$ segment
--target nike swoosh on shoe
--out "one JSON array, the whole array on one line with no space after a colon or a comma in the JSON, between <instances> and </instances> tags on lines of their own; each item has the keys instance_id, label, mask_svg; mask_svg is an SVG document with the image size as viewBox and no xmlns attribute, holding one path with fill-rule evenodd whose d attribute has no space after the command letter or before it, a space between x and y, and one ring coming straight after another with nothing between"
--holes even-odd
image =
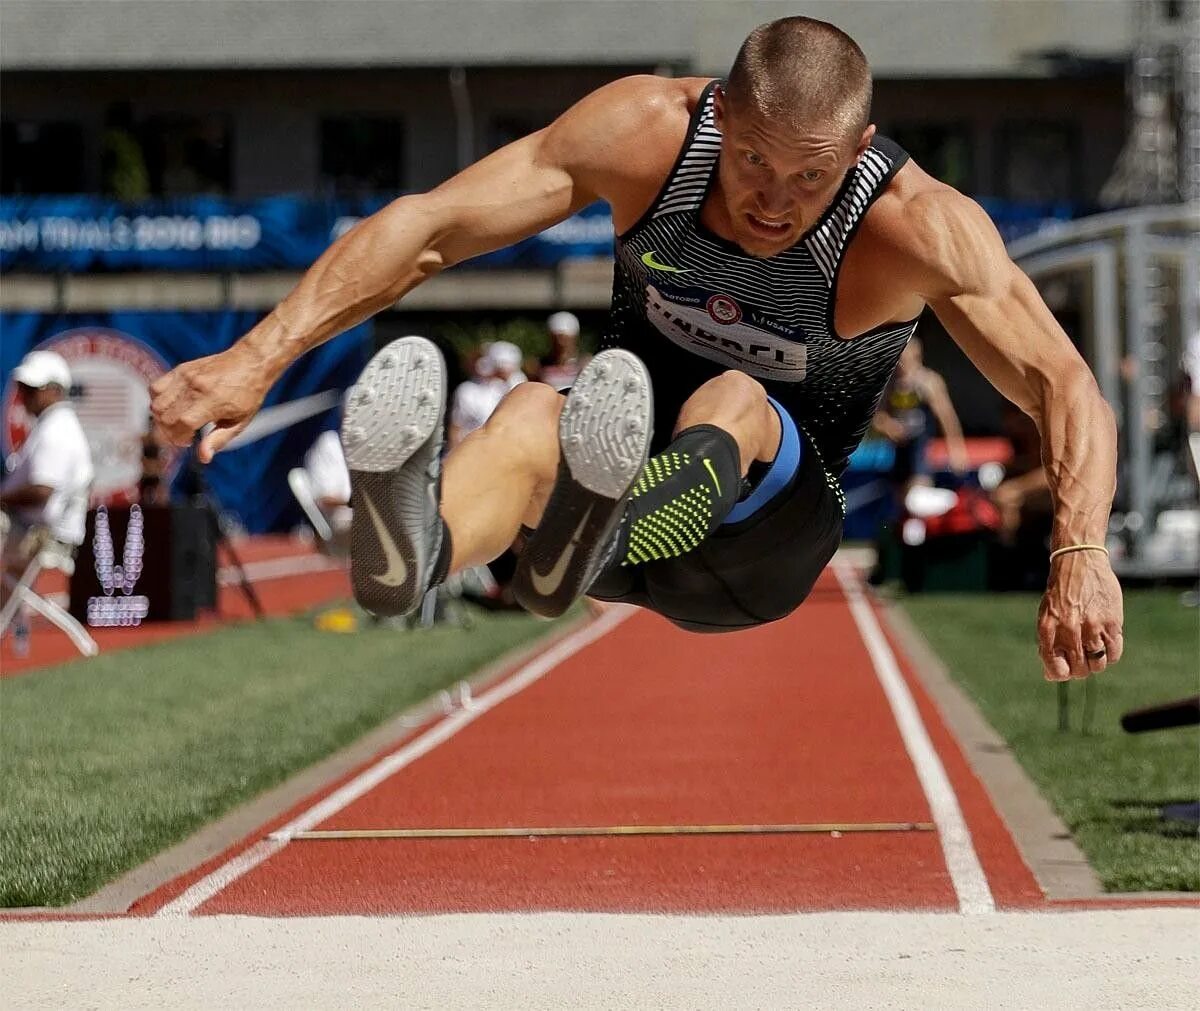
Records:
<instances>
[{"instance_id":1,"label":"nike swoosh on shoe","mask_svg":"<svg viewBox=\"0 0 1200 1011\"><path fill-rule=\"evenodd\" d=\"M595 506L589 506L574 533L570 541L557 561L547 573L540 573L535 569L531 568L530 573L531 581L536 591L543 596L551 596L562 583L571 560L578 546L582 532Z\"/></svg>"},{"instance_id":2,"label":"nike swoosh on shoe","mask_svg":"<svg viewBox=\"0 0 1200 1011\"><path fill-rule=\"evenodd\" d=\"M407 567L396 544L387 530L370 497L364 494L363 498L377 534L387 562L387 568L383 573L370 575L372 579L384 586L395 587L402 585L407 577Z\"/></svg>"}]
</instances>

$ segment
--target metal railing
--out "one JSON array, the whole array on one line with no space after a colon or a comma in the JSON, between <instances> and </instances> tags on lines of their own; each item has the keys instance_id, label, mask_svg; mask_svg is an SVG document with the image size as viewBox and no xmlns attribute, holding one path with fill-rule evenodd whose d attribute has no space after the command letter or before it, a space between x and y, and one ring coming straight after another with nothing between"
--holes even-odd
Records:
<instances>
[{"instance_id":1,"label":"metal railing","mask_svg":"<svg viewBox=\"0 0 1200 1011\"><path fill-rule=\"evenodd\" d=\"M1200 558L1200 545L1175 538L1168 543L1159 536L1158 523L1165 511L1196 508L1195 482L1186 465L1186 449L1170 397L1181 379L1183 347L1200 329L1200 202L1115 211L1057 225L1009 244L1010 255L1036 283L1071 274L1084 277L1083 333L1076 335L1104 394L1119 419L1122 460L1114 525L1121 566L1126 572L1151 575L1194 571Z\"/></svg>"}]
</instances>

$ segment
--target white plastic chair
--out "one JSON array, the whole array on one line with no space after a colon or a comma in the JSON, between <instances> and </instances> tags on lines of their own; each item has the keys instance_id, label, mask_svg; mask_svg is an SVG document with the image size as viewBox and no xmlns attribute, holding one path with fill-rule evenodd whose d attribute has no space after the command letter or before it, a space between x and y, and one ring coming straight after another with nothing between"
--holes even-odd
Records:
<instances>
[{"instance_id":1,"label":"white plastic chair","mask_svg":"<svg viewBox=\"0 0 1200 1011\"><path fill-rule=\"evenodd\" d=\"M0 614L0 638L8 630L22 605L41 615L66 634L84 656L96 656L99 651L98 645L83 625L58 604L38 594L32 585L43 570L59 570L69 577L74 571L73 549L56 541L51 541L34 556L18 580L7 573L3 574L4 583L11 589L11 595Z\"/></svg>"},{"instance_id":2,"label":"white plastic chair","mask_svg":"<svg viewBox=\"0 0 1200 1011\"><path fill-rule=\"evenodd\" d=\"M302 467L295 467L288 472L287 479L293 494L317 536L327 550L332 544L334 535L329 523L320 509L313 492L311 478L307 471Z\"/></svg>"}]
</instances>

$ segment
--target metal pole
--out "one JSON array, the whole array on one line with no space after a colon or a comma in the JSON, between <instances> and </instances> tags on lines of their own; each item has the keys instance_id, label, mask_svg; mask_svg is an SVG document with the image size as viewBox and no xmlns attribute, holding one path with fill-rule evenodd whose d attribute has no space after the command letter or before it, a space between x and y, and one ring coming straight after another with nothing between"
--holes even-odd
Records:
<instances>
[{"instance_id":1,"label":"metal pole","mask_svg":"<svg viewBox=\"0 0 1200 1011\"><path fill-rule=\"evenodd\" d=\"M1200 0L1190 0L1187 20L1180 48L1180 83L1182 111L1182 142L1180 154L1180 192L1186 202L1200 200Z\"/></svg>"},{"instance_id":2,"label":"metal pole","mask_svg":"<svg viewBox=\"0 0 1200 1011\"><path fill-rule=\"evenodd\" d=\"M1108 246L1097 251L1093 260L1092 283L1092 322L1096 373L1102 394L1116 415L1119 426L1123 425L1124 407L1119 384L1120 339L1117 296L1118 282L1117 257L1114 248Z\"/></svg>"},{"instance_id":3,"label":"metal pole","mask_svg":"<svg viewBox=\"0 0 1200 1011\"><path fill-rule=\"evenodd\" d=\"M1184 348L1192 336L1200 332L1200 239L1193 235L1189 248L1185 250L1179 264L1179 309L1180 339Z\"/></svg>"},{"instance_id":4,"label":"metal pole","mask_svg":"<svg viewBox=\"0 0 1200 1011\"><path fill-rule=\"evenodd\" d=\"M1148 403L1145 375L1144 347L1145 339L1145 296L1147 276L1147 262L1144 225L1135 222L1127 229L1124 242L1125 275L1126 354L1133 365L1128 415L1126 419L1128 455L1130 463L1128 471L1130 512L1139 518L1131 527L1133 560L1140 562L1144 543L1150 508L1151 434L1145 425L1145 413Z\"/></svg>"},{"instance_id":5,"label":"metal pole","mask_svg":"<svg viewBox=\"0 0 1200 1011\"><path fill-rule=\"evenodd\" d=\"M458 170L462 170L474 162L474 122L472 105L464 67L456 66L449 70L449 83L456 120L456 147Z\"/></svg>"}]
</instances>

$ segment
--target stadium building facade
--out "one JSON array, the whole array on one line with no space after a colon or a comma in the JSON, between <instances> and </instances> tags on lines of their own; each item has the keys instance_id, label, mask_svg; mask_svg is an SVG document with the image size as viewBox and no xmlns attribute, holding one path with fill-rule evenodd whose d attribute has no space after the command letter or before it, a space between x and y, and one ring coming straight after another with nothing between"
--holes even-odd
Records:
<instances>
[{"instance_id":1,"label":"stadium building facade","mask_svg":"<svg viewBox=\"0 0 1200 1011\"><path fill-rule=\"evenodd\" d=\"M630 73L719 75L727 69L744 34L758 22L796 12L795 4L614 0L377 0L167 3L132 0L45 3L3 0L0 61L3 71L3 195L87 194L130 201L203 195L239 201L284 194L310 200L379 197L427 189L486 152L541 126L602 82ZM1123 61L1131 41L1123 5L1102 0L961 0L931 4L904 0L866 0L854 3L808 2L802 12L840 24L863 44L878 76L874 119L929 169L965 192L1022 207L1086 206L1096 198L1120 149L1124 130ZM197 277L152 292L129 277L75 285L69 268L53 292L18 268L2 301L9 308L53 303L78 309L172 300L210 308L230 299L241 308L265 308L290 284L294 270L216 285ZM460 307L531 308L561 303L600 307L607 299L607 270L549 263L496 286L480 278L442 279L440 292L408 300L410 310Z\"/></svg>"}]
</instances>

